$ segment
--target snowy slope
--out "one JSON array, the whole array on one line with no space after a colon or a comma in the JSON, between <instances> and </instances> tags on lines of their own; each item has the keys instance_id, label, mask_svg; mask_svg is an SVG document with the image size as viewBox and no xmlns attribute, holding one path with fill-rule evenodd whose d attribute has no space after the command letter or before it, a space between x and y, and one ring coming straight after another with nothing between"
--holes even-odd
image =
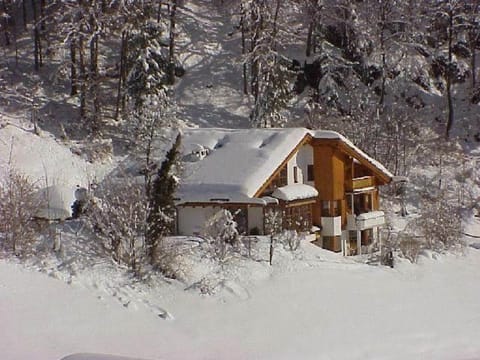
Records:
<instances>
[{"instance_id":1,"label":"snowy slope","mask_svg":"<svg viewBox=\"0 0 480 360\"><path fill-rule=\"evenodd\" d=\"M420 266L402 262L394 269L373 267L327 253L310 245L302 251L297 267L278 263L271 274L262 280L251 278L252 282L245 290L245 296L199 297L196 292L188 292L170 285L157 286L148 292L133 293L139 306L123 306L114 298L81 286L81 274L69 285L41 274L24 270L21 266L2 260L0 264L0 315L3 331L0 340L1 359L57 359L74 352L91 352L160 359L319 359L421 359L471 359L480 357L478 338L480 331L480 291L479 282L480 250L471 249L467 256L443 256L435 260L422 256ZM164 320L141 304L160 300L172 315L172 320ZM111 281L118 274L110 273Z\"/></svg>"}]
</instances>

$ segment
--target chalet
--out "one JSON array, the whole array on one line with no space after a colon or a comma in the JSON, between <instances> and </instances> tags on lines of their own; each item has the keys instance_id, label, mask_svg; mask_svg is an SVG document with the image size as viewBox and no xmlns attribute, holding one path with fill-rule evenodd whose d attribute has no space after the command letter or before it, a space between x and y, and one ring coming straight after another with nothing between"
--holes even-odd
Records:
<instances>
[{"instance_id":1,"label":"chalet","mask_svg":"<svg viewBox=\"0 0 480 360\"><path fill-rule=\"evenodd\" d=\"M276 129L222 129L202 128L183 130L183 152L184 174L176 195L177 215L177 230L180 235L200 234L207 219L222 207L234 212L240 231L246 234L269 234L273 228L273 218L280 218L280 227L305 232L317 231L319 244L327 249L348 255L360 253L365 248L379 239L379 228L385 224L384 212L380 211L379 196L379 186L392 182L393 176L386 168L363 152L341 134L331 131L315 131L302 128Z\"/></svg>"}]
</instances>

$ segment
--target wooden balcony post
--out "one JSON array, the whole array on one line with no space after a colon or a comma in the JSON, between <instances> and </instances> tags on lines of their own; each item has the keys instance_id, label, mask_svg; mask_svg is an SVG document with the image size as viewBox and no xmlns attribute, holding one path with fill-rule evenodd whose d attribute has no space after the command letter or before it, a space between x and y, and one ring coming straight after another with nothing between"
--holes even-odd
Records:
<instances>
[{"instance_id":1,"label":"wooden balcony post","mask_svg":"<svg viewBox=\"0 0 480 360\"><path fill-rule=\"evenodd\" d=\"M357 255L361 255L361 231L359 230L357 230Z\"/></svg>"}]
</instances>

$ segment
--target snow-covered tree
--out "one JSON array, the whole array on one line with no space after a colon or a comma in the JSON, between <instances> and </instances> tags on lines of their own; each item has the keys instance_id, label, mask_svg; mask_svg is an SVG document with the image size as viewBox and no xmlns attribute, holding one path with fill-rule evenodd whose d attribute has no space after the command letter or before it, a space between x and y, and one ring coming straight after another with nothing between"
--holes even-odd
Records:
<instances>
[{"instance_id":1,"label":"snow-covered tree","mask_svg":"<svg viewBox=\"0 0 480 360\"><path fill-rule=\"evenodd\" d=\"M126 85L128 97L133 101L136 110L140 110L143 106L146 97L156 96L163 99L167 90L169 65L168 60L168 55L160 43L162 34L162 25L147 19L138 29L133 30L129 33L127 61L127 65L128 72Z\"/></svg>"},{"instance_id":2,"label":"snow-covered tree","mask_svg":"<svg viewBox=\"0 0 480 360\"><path fill-rule=\"evenodd\" d=\"M34 184L25 176L20 174L13 169L9 169L4 179L0 181L0 247L4 250L15 254L26 255L31 253L33 249L32 247L36 239L36 226L34 218L39 209L42 204L40 198L35 194L37 190Z\"/></svg>"},{"instance_id":3,"label":"snow-covered tree","mask_svg":"<svg viewBox=\"0 0 480 360\"><path fill-rule=\"evenodd\" d=\"M107 180L96 189L94 202L87 213L88 219L97 235L103 242L104 247L114 260L121 264L125 264L133 270L137 270L139 264L144 258L143 248L145 235L147 227L148 203L144 187L132 178L127 176L117 179L111 179Z\"/></svg>"},{"instance_id":4,"label":"snow-covered tree","mask_svg":"<svg viewBox=\"0 0 480 360\"><path fill-rule=\"evenodd\" d=\"M278 0L274 1L264 0L259 1L243 0L241 6L242 18L241 22L242 32L242 42L244 51L244 79L246 75L245 69L247 65L250 69L251 92L253 96L254 105L249 118L253 127L282 127L286 125L286 118L283 113L291 97L291 91L293 87L294 73L289 69L290 63L286 58L282 57L278 50L279 17L282 1ZM248 45L248 51L244 50Z\"/></svg>"},{"instance_id":5,"label":"snow-covered tree","mask_svg":"<svg viewBox=\"0 0 480 360\"><path fill-rule=\"evenodd\" d=\"M237 228L237 224L234 220L232 213L226 209L221 209L208 219L205 225L204 236L207 240L208 244L214 255L218 260L222 261L226 260L229 254L238 244L239 233Z\"/></svg>"},{"instance_id":6,"label":"snow-covered tree","mask_svg":"<svg viewBox=\"0 0 480 360\"><path fill-rule=\"evenodd\" d=\"M424 199L421 210L421 215L417 222L417 227L421 232L425 240L425 244L428 249L439 250L447 250L462 245L462 223L460 209L452 200L448 198L448 194L444 191L439 191L438 193Z\"/></svg>"}]
</instances>

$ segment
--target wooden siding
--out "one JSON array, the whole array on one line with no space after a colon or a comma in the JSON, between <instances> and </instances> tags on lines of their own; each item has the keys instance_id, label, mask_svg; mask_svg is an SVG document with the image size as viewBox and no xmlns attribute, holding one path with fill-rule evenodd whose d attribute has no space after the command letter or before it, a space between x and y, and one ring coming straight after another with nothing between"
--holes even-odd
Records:
<instances>
[{"instance_id":1,"label":"wooden siding","mask_svg":"<svg viewBox=\"0 0 480 360\"><path fill-rule=\"evenodd\" d=\"M312 146L316 147L323 146L329 146L333 148L337 148L342 154L347 155L359 161L361 165L367 169L372 173L367 175L373 175L377 177L378 185L384 185L389 183L392 179L386 174L373 165L371 162L362 155L350 147L342 141L338 139L313 139Z\"/></svg>"},{"instance_id":2,"label":"wooden siding","mask_svg":"<svg viewBox=\"0 0 480 360\"><path fill-rule=\"evenodd\" d=\"M376 185L375 177L373 176L363 176L365 177L358 178L354 178L349 182L347 182L346 187L346 191L358 190L359 189L371 187L375 187Z\"/></svg>"},{"instance_id":3,"label":"wooden siding","mask_svg":"<svg viewBox=\"0 0 480 360\"><path fill-rule=\"evenodd\" d=\"M314 177L315 187L319 192L319 198L322 200L342 200L344 197L345 189L344 184L345 162L345 156L335 148L330 146L314 146Z\"/></svg>"}]
</instances>

